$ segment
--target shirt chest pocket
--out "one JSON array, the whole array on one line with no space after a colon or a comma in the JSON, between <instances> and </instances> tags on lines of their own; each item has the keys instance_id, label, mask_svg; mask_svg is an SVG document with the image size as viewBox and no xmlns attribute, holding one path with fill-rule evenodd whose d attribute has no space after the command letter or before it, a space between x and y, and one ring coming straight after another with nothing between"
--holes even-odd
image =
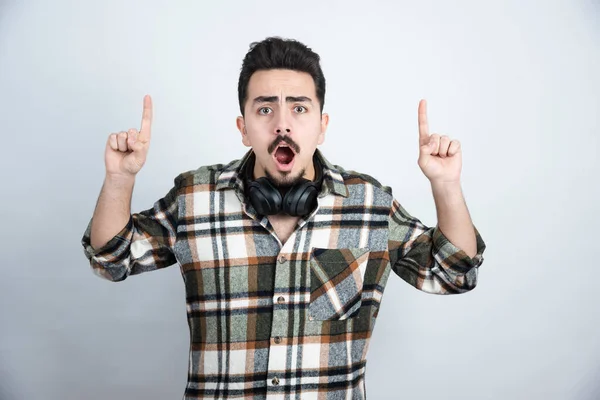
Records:
<instances>
[{"instance_id":1,"label":"shirt chest pocket","mask_svg":"<svg viewBox=\"0 0 600 400\"><path fill-rule=\"evenodd\" d=\"M369 248L351 248L335 249L313 248L310 261L310 302L308 308L309 319L320 321L331 320L343 320L355 317L360 309L364 275L369 256Z\"/></svg>"}]
</instances>

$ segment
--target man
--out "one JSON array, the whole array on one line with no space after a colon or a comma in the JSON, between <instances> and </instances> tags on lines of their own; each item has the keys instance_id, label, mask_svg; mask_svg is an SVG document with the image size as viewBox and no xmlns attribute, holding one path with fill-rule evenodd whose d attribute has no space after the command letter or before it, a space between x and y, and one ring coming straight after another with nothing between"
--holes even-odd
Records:
<instances>
[{"instance_id":1,"label":"man","mask_svg":"<svg viewBox=\"0 0 600 400\"><path fill-rule=\"evenodd\" d=\"M238 160L185 172L176 177L173 188L150 209L131 215L130 204L135 177L145 163L151 136L152 102L146 95L140 132L134 129L109 135L105 151L106 176L93 217L83 237L83 245L94 272L110 281L121 281L128 276L179 264L185 283L188 319L191 337L188 382L183 398L196 399L331 399L365 399L365 368L367 351L390 270L421 291L437 294L463 293L474 289L485 245L470 219L460 188L461 150L458 141L429 132L425 101L419 103L419 165L431 184L438 215L438 226L429 228L410 215L393 196L391 189L368 176L331 164L316 147L323 143L329 116L324 114L325 82L318 55L298 41L269 38L253 45L244 59L238 86L241 116L236 119L244 146L252 148Z\"/></svg>"}]
</instances>

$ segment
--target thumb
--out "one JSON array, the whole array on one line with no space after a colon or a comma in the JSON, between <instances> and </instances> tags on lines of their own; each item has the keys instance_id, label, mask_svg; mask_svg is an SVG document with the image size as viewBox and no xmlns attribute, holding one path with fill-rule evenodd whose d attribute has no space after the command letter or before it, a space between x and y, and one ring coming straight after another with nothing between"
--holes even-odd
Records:
<instances>
[{"instance_id":1,"label":"thumb","mask_svg":"<svg viewBox=\"0 0 600 400\"><path fill-rule=\"evenodd\" d=\"M149 143L145 143L139 140L139 135L130 135L127 140L127 144L129 148L132 152L134 157L139 161L143 161L145 160L148 147Z\"/></svg>"},{"instance_id":2,"label":"thumb","mask_svg":"<svg viewBox=\"0 0 600 400\"><path fill-rule=\"evenodd\" d=\"M132 150L135 153L139 153L143 151L147 146L147 143L145 143L141 140L140 139L141 134L138 132L136 132L132 134L129 134L127 140L127 144L128 148Z\"/></svg>"},{"instance_id":3,"label":"thumb","mask_svg":"<svg viewBox=\"0 0 600 400\"><path fill-rule=\"evenodd\" d=\"M435 148L435 142L434 140L430 140L427 144L421 145L420 148L419 160L423 162L425 162L428 160Z\"/></svg>"}]
</instances>

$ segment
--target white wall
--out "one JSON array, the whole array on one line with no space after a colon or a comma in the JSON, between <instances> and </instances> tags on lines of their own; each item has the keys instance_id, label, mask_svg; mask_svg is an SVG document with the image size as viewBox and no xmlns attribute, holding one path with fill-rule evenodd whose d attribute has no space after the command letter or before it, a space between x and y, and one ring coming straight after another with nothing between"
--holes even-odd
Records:
<instances>
[{"instance_id":1,"label":"white wall","mask_svg":"<svg viewBox=\"0 0 600 400\"><path fill-rule=\"evenodd\" d=\"M236 129L238 73L249 43L273 35L298 38L321 54L328 85L326 108L332 119L323 151L332 162L372 175L392 188L404 207L428 224L435 224L435 210L428 182L417 166L417 106L420 98L428 99L431 130L460 139L464 150L463 186L471 214L488 246L477 289L465 295L445 297L423 294L391 275L368 356L367 389L370 399L596 399L600 397L600 319L597 278L599 179L598 145L600 4L593 1L459 1L281 2L119 1L5 1L0 4L1 241L0 310L0 399L180 399L186 382L188 341L183 283L177 267L138 276L114 285L92 275L79 243L102 184L104 143L110 132L139 126L143 94L151 93L155 107L152 145L147 163L136 182L133 209L146 208L167 191L177 173L206 164L231 161L245 152Z\"/></svg>"}]
</instances>

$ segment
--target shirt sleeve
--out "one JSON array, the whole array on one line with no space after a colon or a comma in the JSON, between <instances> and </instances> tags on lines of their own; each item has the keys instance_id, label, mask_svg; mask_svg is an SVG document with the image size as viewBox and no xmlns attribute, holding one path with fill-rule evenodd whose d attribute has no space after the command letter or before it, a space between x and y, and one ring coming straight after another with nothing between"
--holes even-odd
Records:
<instances>
[{"instance_id":1,"label":"shirt sleeve","mask_svg":"<svg viewBox=\"0 0 600 400\"><path fill-rule=\"evenodd\" d=\"M405 281L417 289L431 294L457 294L467 292L475 288L478 276L478 268L483 262L483 253L485 249L485 244L478 230L474 227L476 236L477 252L475 256L471 258L464 251L452 244L437 226L433 227L426 226L418 219L411 216L396 199L393 199L389 217L389 225L388 248L392 270Z\"/></svg>"},{"instance_id":2,"label":"shirt sleeve","mask_svg":"<svg viewBox=\"0 0 600 400\"><path fill-rule=\"evenodd\" d=\"M177 183L165 196L154 203L153 207L138 213L131 214L127 224L101 248L93 249L90 239L92 220L91 218L81 241L86 256L94 273L102 278L115 282L124 280L130 275L156 270L170 266L177 263L173 249L176 239L178 212Z\"/></svg>"}]
</instances>

